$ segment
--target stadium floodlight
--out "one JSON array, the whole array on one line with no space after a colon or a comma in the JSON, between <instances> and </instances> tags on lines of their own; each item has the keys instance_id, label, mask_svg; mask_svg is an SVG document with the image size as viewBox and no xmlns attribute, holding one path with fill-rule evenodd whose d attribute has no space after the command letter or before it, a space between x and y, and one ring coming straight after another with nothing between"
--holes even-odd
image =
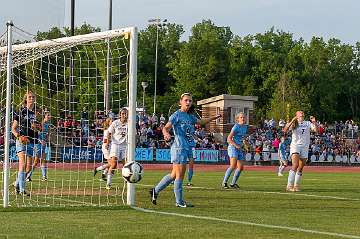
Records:
<instances>
[{"instance_id":1,"label":"stadium floodlight","mask_svg":"<svg viewBox=\"0 0 360 239\"><path fill-rule=\"evenodd\" d=\"M145 113L145 99L144 101L145 95L145 91L148 85L148 83L146 82L141 82L141 83L143 90L143 97L142 101L143 99L142 105L143 109L142 110L143 113Z\"/></svg>"},{"instance_id":2,"label":"stadium floodlight","mask_svg":"<svg viewBox=\"0 0 360 239\"><path fill-rule=\"evenodd\" d=\"M1 123L0 130L4 132L6 137L4 158L5 162L3 169L4 182L3 206L39 206L52 205L56 206L75 205L115 205L120 203L118 186L111 190L105 190L104 183L93 177L93 168L103 160L101 149L95 146L102 137L102 133L98 130L102 127L103 117L98 116L104 111L104 86L103 82L106 78L106 68L108 43L112 54L112 63L111 68L113 79L111 90L111 107L116 110L128 106L128 140L127 161L135 160L137 61L137 27L132 27L61 38L14 45L11 40L11 35L26 32L8 23L8 38L6 47L0 47L0 109L6 109L5 123ZM10 167L17 159L10 126L14 119L25 94L29 89L36 95L35 111L37 115L37 121L42 121L45 112L50 113L52 118L45 152L48 163L49 176L47 180L42 181L40 170L36 169L33 174L32 181L26 184L26 188L30 193L30 197L19 195L8 195L10 182L15 181L15 175L10 173ZM127 205L135 205L135 188L133 184L127 183ZM80 114L85 107L91 122L80 126ZM73 92L69 90L70 63L73 55ZM123 185L123 181L116 182L116 178L114 184ZM92 128L90 124L94 124L97 128ZM69 97L69 93L73 93L73 97ZM70 111L70 105L75 108ZM33 39L31 34L28 39Z\"/></svg>"},{"instance_id":3,"label":"stadium floodlight","mask_svg":"<svg viewBox=\"0 0 360 239\"><path fill-rule=\"evenodd\" d=\"M148 22L151 25L155 25L156 27L156 38L155 51L155 55L154 74L154 91L153 110L153 115L157 114L156 113L156 105L157 87L157 70L158 54L158 50L159 32L159 27L166 23L168 19L164 19L163 21L159 18L152 18L154 19L149 19Z\"/></svg>"}]
</instances>

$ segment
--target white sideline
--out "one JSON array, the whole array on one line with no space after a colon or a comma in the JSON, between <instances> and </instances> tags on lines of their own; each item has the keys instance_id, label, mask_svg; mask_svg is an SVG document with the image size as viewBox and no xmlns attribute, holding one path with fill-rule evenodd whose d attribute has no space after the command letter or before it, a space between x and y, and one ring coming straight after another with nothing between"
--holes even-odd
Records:
<instances>
[{"instance_id":1,"label":"white sideline","mask_svg":"<svg viewBox=\"0 0 360 239\"><path fill-rule=\"evenodd\" d=\"M135 210L147 213L152 213L164 215L182 217L187 218L191 218L205 220L223 222L227 223L240 224L244 225L260 227L274 229L279 229L298 232L302 232L306 233L324 235L345 238L360 239L360 236L346 234L327 232L299 228L284 226L275 225L258 223L243 221L232 220L219 218L204 216L200 216L185 214L158 211L147 209L136 207L130 207Z\"/></svg>"},{"instance_id":2,"label":"white sideline","mask_svg":"<svg viewBox=\"0 0 360 239\"><path fill-rule=\"evenodd\" d=\"M309 194L301 193L295 192L297 193L291 192L280 192L266 191L246 190L237 189L232 191L236 191L248 193L254 193L273 194L283 195L302 196L306 197L323 198L340 200L359 201L360 201L360 199L356 198L350 198L333 196L325 195L321 195ZM194 189L214 190L218 190L216 188L202 187L192 186L189 188ZM140 183L136 184L141 186L148 187L152 187L155 185L138 184Z\"/></svg>"}]
</instances>

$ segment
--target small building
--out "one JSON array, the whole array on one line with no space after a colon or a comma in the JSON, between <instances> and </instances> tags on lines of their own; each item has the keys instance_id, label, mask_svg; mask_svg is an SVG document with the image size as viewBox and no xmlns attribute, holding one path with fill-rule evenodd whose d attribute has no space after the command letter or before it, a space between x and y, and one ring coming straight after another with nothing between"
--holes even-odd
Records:
<instances>
[{"instance_id":1,"label":"small building","mask_svg":"<svg viewBox=\"0 0 360 239\"><path fill-rule=\"evenodd\" d=\"M206 126L206 132L213 132L216 139L221 142L226 142L226 139L231 129L235 123L235 117L239 112L244 112L246 116L246 124L254 124L255 122L254 114L255 102L259 100L257 96L248 96L232 95L224 94L221 95L198 101L197 104L201 109L203 119L204 118L208 118L219 114L223 117L212 122Z\"/></svg>"}]
</instances>

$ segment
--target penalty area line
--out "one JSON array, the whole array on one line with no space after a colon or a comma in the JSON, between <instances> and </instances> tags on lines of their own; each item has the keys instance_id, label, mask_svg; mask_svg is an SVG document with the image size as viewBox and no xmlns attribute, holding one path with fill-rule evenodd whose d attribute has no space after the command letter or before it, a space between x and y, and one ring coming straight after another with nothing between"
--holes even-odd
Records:
<instances>
[{"instance_id":1,"label":"penalty area line","mask_svg":"<svg viewBox=\"0 0 360 239\"><path fill-rule=\"evenodd\" d=\"M293 227L275 225L259 223L255 223L251 222L234 220L225 219L213 217L203 216L199 216L187 214L174 213L170 212L158 211L136 207L133 206L132 208L137 211L141 211L141 212L157 214L163 215L180 217L197 219L210 221L214 221L228 223L245 225L250 226L260 227L272 229L278 229L290 231L306 233L331 236L345 238L360 239L360 236L345 234L329 232L318 231L316 230L305 229Z\"/></svg>"}]
</instances>

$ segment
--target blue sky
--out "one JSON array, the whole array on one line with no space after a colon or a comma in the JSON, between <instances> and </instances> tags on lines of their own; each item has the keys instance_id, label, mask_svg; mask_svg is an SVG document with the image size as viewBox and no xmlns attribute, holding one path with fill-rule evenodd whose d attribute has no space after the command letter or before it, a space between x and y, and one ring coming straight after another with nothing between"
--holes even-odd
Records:
<instances>
[{"instance_id":1,"label":"blue sky","mask_svg":"<svg viewBox=\"0 0 360 239\"><path fill-rule=\"evenodd\" d=\"M217 26L230 26L233 33L242 36L266 31L272 27L293 33L296 38L303 37L307 42L313 36L320 36L326 39L334 37L346 43L353 44L360 40L360 1L354 0L237 0L136 0L129 1L118 0L113 0L113 27L137 26L142 30L146 25L148 19L155 17L165 18L172 22L184 25L186 32L183 39L189 36L191 27L203 19L211 19ZM0 0L0 34L5 31L5 23L8 19L12 19L16 25L30 32L35 33L39 30L46 31L52 26L70 26L70 0ZM76 24L78 25L86 21L92 25L106 29L108 20L108 0L76 0Z\"/></svg>"}]
</instances>

